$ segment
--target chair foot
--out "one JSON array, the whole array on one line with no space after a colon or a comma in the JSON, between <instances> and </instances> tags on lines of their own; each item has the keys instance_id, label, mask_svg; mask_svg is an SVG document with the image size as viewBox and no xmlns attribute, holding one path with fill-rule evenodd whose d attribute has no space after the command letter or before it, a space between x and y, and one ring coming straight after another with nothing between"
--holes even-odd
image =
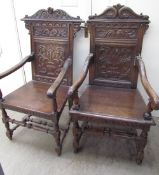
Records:
<instances>
[{"instance_id":1,"label":"chair foot","mask_svg":"<svg viewBox=\"0 0 159 175\"><path fill-rule=\"evenodd\" d=\"M141 159L137 158L136 161L137 164L140 165L142 164L143 159Z\"/></svg>"},{"instance_id":2,"label":"chair foot","mask_svg":"<svg viewBox=\"0 0 159 175\"><path fill-rule=\"evenodd\" d=\"M74 140L73 145L73 147L74 153L78 153L80 149L79 144L79 142Z\"/></svg>"},{"instance_id":3,"label":"chair foot","mask_svg":"<svg viewBox=\"0 0 159 175\"><path fill-rule=\"evenodd\" d=\"M75 154L79 152L79 149L75 148L74 147L74 152Z\"/></svg>"},{"instance_id":4,"label":"chair foot","mask_svg":"<svg viewBox=\"0 0 159 175\"><path fill-rule=\"evenodd\" d=\"M74 153L78 153L80 149L80 148L79 144L82 133L81 128L79 126L78 121L77 121L73 123L73 134L74 138L73 141L73 145Z\"/></svg>"},{"instance_id":5,"label":"chair foot","mask_svg":"<svg viewBox=\"0 0 159 175\"><path fill-rule=\"evenodd\" d=\"M9 121L9 116L8 116L6 111L3 107L1 110L2 110L2 122L4 123L6 130L6 136L11 140L12 140L13 132L10 128L10 125L8 119Z\"/></svg>"},{"instance_id":6,"label":"chair foot","mask_svg":"<svg viewBox=\"0 0 159 175\"><path fill-rule=\"evenodd\" d=\"M10 140L12 140L13 132L12 131L8 131L7 130L6 135L9 139Z\"/></svg>"},{"instance_id":7,"label":"chair foot","mask_svg":"<svg viewBox=\"0 0 159 175\"><path fill-rule=\"evenodd\" d=\"M138 152L136 158L136 163L139 165L141 165L143 161L144 155L144 151L140 151L142 152Z\"/></svg>"},{"instance_id":8,"label":"chair foot","mask_svg":"<svg viewBox=\"0 0 159 175\"><path fill-rule=\"evenodd\" d=\"M56 146L55 150L58 156L60 156L62 152L62 145L61 145L57 147Z\"/></svg>"},{"instance_id":9,"label":"chair foot","mask_svg":"<svg viewBox=\"0 0 159 175\"><path fill-rule=\"evenodd\" d=\"M54 135L55 140L56 144L56 146L55 150L58 156L60 156L62 151L62 147L61 140L60 138L61 134L60 130L58 129Z\"/></svg>"},{"instance_id":10,"label":"chair foot","mask_svg":"<svg viewBox=\"0 0 159 175\"><path fill-rule=\"evenodd\" d=\"M144 158L144 149L147 143L147 139L149 128L150 127L146 128L145 129L144 131L143 129L140 135L138 140L136 140L136 148L137 152L136 157L136 163L139 165L141 165Z\"/></svg>"}]
</instances>

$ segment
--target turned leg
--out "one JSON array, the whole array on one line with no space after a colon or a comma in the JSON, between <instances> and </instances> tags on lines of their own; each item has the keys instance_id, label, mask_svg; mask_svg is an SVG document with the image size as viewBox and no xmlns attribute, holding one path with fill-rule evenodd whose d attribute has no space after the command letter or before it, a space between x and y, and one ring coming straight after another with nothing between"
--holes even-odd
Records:
<instances>
[{"instance_id":1,"label":"turned leg","mask_svg":"<svg viewBox=\"0 0 159 175\"><path fill-rule=\"evenodd\" d=\"M61 133L59 127L59 125L57 124L55 124L55 132L54 136L56 144L56 146L55 150L59 157L61 154L62 147L60 139Z\"/></svg>"},{"instance_id":2,"label":"turned leg","mask_svg":"<svg viewBox=\"0 0 159 175\"><path fill-rule=\"evenodd\" d=\"M73 139L73 143L74 153L77 153L79 151L80 145L79 147L79 142L81 137L82 131L81 133L81 128L79 126L78 121L74 121L76 122L73 122L73 134L74 138Z\"/></svg>"},{"instance_id":3,"label":"turned leg","mask_svg":"<svg viewBox=\"0 0 159 175\"><path fill-rule=\"evenodd\" d=\"M10 125L8 119L9 119L9 115L8 117L7 113L4 108L0 109L2 110L2 120L5 126L6 130L6 135L11 141L12 139L13 132L10 128Z\"/></svg>"},{"instance_id":4,"label":"turned leg","mask_svg":"<svg viewBox=\"0 0 159 175\"><path fill-rule=\"evenodd\" d=\"M136 162L138 165L142 164L142 163L144 156L144 149L147 143L147 138L149 129L148 128L144 130L143 129L138 139L137 141L136 139L136 150L137 148Z\"/></svg>"},{"instance_id":5,"label":"turned leg","mask_svg":"<svg viewBox=\"0 0 159 175\"><path fill-rule=\"evenodd\" d=\"M55 150L59 157L61 154L62 147L61 142L61 138L60 140L61 136L60 138L61 134L59 126L59 120L58 113L55 113L53 123L54 121L54 129L55 131L54 136L56 144L56 146Z\"/></svg>"}]
</instances>

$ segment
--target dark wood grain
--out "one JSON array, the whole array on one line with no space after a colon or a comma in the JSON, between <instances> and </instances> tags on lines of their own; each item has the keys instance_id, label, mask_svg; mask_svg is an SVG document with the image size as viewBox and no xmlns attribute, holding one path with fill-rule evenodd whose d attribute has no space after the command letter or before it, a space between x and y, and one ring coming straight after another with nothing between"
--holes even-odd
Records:
<instances>
[{"instance_id":1,"label":"dark wood grain","mask_svg":"<svg viewBox=\"0 0 159 175\"><path fill-rule=\"evenodd\" d=\"M143 61L141 57L142 56L138 56L137 58L139 73L141 80L143 86L148 96L149 96L152 109L153 110L158 110L159 108L159 98L158 96L152 87L147 78L145 66Z\"/></svg>"},{"instance_id":2,"label":"dark wood grain","mask_svg":"<svg viewBox=\"0 0 159 175\"><path fill-rule=\"evenodd\" d=\"M87 57L84 64L83 69L83 70L79 79L70 87L68 92L68 96L70 96L75 93L75 92L81 85L85 79L87 75L89 67L89 65L91 61L92 57L93 59L93 55L91 52Z\"/></svg>"},{"instance_id":3,"label":"dark wood grain","mask_svg":"<svg viewBox=\"0 0 159 175\"><path fill-rule=\"evenodd\" d=\"M52 105L52 101L51 99L47 97L47 91L50 86L50 84L33 81L30 81L25 85L19 88L5 97L3 102L2 103L2 107L9 109L11 109L13 108L21 112L28 113L30 110L30 113L34 113L32 114L38 116L42 116L45 118L51 119L52 115L54 112L53 106ZM69 87L67 86L60 86L57 92L56 99L58 108L58 112L59 112L63 109L63 105L64 105L67 99L67 92ZM25 101L24 98L24 93L25 95Z\"/></svg>"},{"instance_id":4,"label":"dark wood grain","mask_svg":"<svg viewBox=\"0 0 159 175\"><path fill-rule=\"evenodd\" d=\"M6 135L11 141L14 131L21 126L27 128L45 132L53 135L55 140L56 146L55 150L59 156L62 150L62 144L65 137L68 131L70 122L68 121L64 130L59 126L59 122L61 114L66 103L68 98L67 92L70 85L72 85L72 81L73 73L72 69L73 47L73 42L75 35L80 29L80 25L83 21L78 17L73 17L68 14L64 11L59 9L55 10L50 7L47 9L41 9L31 16L26 16L22 19L25 23L26 28L29 30L31 45L31 50L34 54L32 54L24 59L18 64L9 70L1 74L0 75L0 79L12 73L24 65L26 62L31 61L32 69L32 81L28 82L23 86L12 92L5 97L2 97L2 93L0 90L0 105L2 112L2 119L6 129ZM28 116L20 120L18 120L7 115L6 109L8 109L26 114ZM10 125L11 123L15 125L12 129Z\"/></svg>"},{"instance_id":5,"label":"dark wood grain","mask_svg":"<svg viewBox=\"0 0 159 175\"><path fill-rule=\"evenodd\" d=\"M69 90L69 95L72 95L73 100L73 104L70 112L71 120L73 123L73 135L74 137L73 142L74 152L78 152L80 148L80 139L83 133L93 133L97 135L102 135L135 140L136 148L136 160L137 164L141 164L144 156L144 149L147 143L148 132L151 126L156 124L152 119L151 112L154 109L158 109L158 97L147 80L145 69L142 61L138 58L138 65L135 57L141 53L143 37L148 27L149 21L149 17L141 14L140 15L136 14L133 10L127 7L118 4L108 8L101 14L99 15L90 16L87 24L90 35L90 52L94 54L90 62L84 68L83 74L81 76ZM150 98L148 105L146 105L139 92L136 88L137 87L138 71L140 74L142 83ZM79 98L78 91L87 74L89 71L89 85L87 85L82 95Z\"/></svg>"},{"instance_id":6,"label":"dark wood grain","mask_svg":"<svg viewBox=\"0 0 159 175\"><path fill-rule=\"evenodd\" d=\"M48 90L47 92L47 96L51 98L56 97L56 92L58 88L62 82L62 80L63 80L65 75L68 70L69 66L71 66L72 62L70 58L68 58L65 62L65 63L60 73L55 81Z\"/></svg>"}]
</instances>

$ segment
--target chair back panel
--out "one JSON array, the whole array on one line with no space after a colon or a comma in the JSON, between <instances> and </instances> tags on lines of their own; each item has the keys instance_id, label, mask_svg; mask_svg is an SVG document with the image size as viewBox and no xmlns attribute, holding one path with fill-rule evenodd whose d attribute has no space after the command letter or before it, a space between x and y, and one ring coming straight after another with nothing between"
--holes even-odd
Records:
<instances>
[{"instance_id":1,"label":"chair back panel","mask_svg":"<svg viewBox=\"0 0 159 175\"><path fill-rule=\"evenodd\" d=\"M110 8L106 9L101 15L90 16L87 22L88 28L90 32L90 52L94 53L94 59L91 65L89 70L90 76L90 84L110 86L116 87L131 88L136 88L138 73L136 63L135 65L136 56L140 54L141 52L143 36L145 32L148 27L149 19L148 21L148 16L138 15L129 8L119 4Z\"/></svg>"},{"instance_id":2,"label":"chair back panel","mask_svg":"<svg viewBox=\"0 0 159 175\"><path fill-rule=\"evenodd\" d=\"M51 83L56 79L60 72L65 60L69 57L73 58L73 41L75 33L80 29L80 25L82 21L79 17L75 18L68 15L65 11L61 10L53 10L51 7L46 10L42 9L37 12L33 15L29 17L27 16L23 19L26 24L26 28L29 29L31 38L31 51L35 53L35 58L32 62L32 74L33 80ZM72 67L66 76L64 80L64 84L68 85L72 85Z\"/></svg>"}]
</instances>

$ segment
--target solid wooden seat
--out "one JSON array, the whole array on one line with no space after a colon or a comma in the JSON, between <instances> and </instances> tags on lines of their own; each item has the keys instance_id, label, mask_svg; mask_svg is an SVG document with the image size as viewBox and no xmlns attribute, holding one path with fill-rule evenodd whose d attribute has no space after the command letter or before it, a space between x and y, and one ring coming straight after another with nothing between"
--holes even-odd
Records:
<instances>
[{"instance_id":1,"label":"solid wooden seat","mask_svg":"<svg viewBox=\"0 0 159 175\"><path fill-rule=\"evenodd\" d=\"M155 123L151 120L144 120L143 115L143 109L146 109L146 105L138 90L132 89L115 88L99 86L92 85L87 87L84 92L80 97L79 103L80 107L79 110L70 110L70 113L72 117L72 120L76 119L76 117L80 117L81 121L82 120L82 116L86 121L88 118L88 121L92 120L97 120L101 119L101 121L108 120L117 121L123 121L128 122L146 124L144 123L151 124ZM93 117L97 115L99 116L97 117ZM87 116L87 119L85 119L85 116Z\"/></svg>"},{"instance_id":2,"label":"solid wooden seat","mask_svg":"<svg viewBox=\"0 0 159 175\"><path fill-rule=\"evenodd\" d=\"M59 122L62 112L67 101L67 95L68 87L72 85L73 73L72 63L73 61L73 42L76 32L80 31L80 26L83 21L78 17L73 17L68 14L64 11L60 9L56 10L50 7L47 9L40 9L34 14L30 16L27 15L22 19L25 23L25 27L29 30L31 45L31 54L23 59L17 64L8 70L0 74L0 79L1 79L13 73L20 68L27 62L31 62L32 74L32 81L29 82L5 97L2 97L2 93L0 89L0 105L2 112L2 119L4 124L6 128L6 134L9 139L12 140L13 132L20 126L48 133L54 136L56 146L55 150L60 156L62 148L62 144L67 133L69 128L69 120L65 122L67 123L65 127L60 127ZM21 120L8 116L6 109L8 109L26 114ZM69 100L69 107L71 104L71 100Z\"/></svg>"},{"instance_id":3,"label":"solid wooden seat","mask_svg":"<svg viewBox=\"0 0 159 175\"><path fill-rule=\"evenodd\" d=\"M90 33L90 53L85 62L81 76L69 89L69 94L73 99L73 105L70 111L71 120L73 123L73 132L74 138L73 142L74 152L78 152L80 146L79 144L81 136L88 132L103 135L128 139L133 139L136 145L136 162L141 165L144 155L144 151L147 141L148 132L151 126L155 124L151 115L151 111L159 109L159 98L151 86L147 79L144 63L140 55L141 51L143 38L149 23L149 16L140 15L136 14L133 10L127 7L117 4L117 5L107 8L104 12L99 15L90 16L87 22L88 30ZM143 87L149 97L149 101L146 106L137 88L138 74L139 73ZM89 71L89 82L82 95L78 98L78 89L82 84L86 77Z\"/></svg>"},{"instance_id":4,"label":"solid wooden seat","mask_svg":"<svg viewBox=\"0 0 159 175\"><path fill-rule=\"evenodd\" d=\"M49 88L51 85L52 84L43 83L35 81L30 81L25 85L19 88L5 97L3 98L5 99L2 103L3 107L4 107L7 109L14 109L17 111L25 113L28 113L29 110L31 114L32 114L46 118L50 119L54 110L52 106L52 100L49 98L48 98L46 93ZM59 112L61 112L67 100L67 98L68 86L60 86L57 92L56 98L57 102L58 109L56 110ZM25 101L24 98L24 93L25 95Z\"/></svg>"}]
</instances>

